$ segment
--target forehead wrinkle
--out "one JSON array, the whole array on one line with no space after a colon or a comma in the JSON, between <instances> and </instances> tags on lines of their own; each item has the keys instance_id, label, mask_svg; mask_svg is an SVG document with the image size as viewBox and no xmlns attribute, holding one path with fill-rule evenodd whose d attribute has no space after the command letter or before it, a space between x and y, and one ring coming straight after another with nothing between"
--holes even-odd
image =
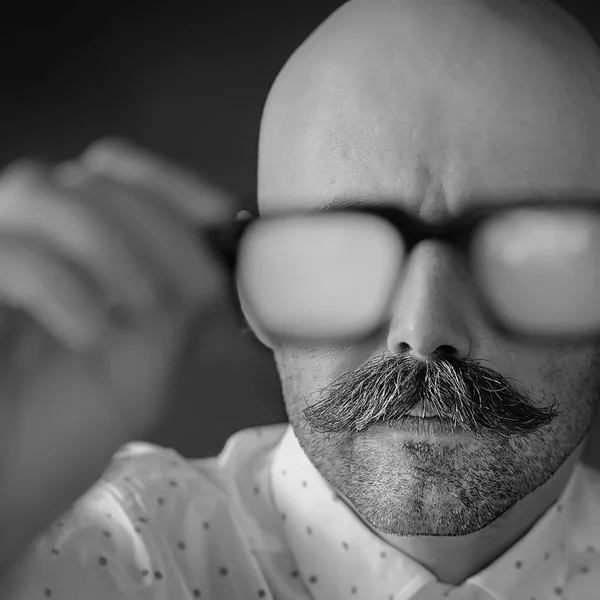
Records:
<instances>
[{"instance_id":1,"label":"forehead wrinkle","mask_svg":"<svg viewBox=\"0 0 600 600\"><path fill-rule=\"evenodd\" d=\"M438 219L448 215L448 208L446 200L449 172L447 168L446 143L442 134L444 130L441 103L434 95L419 102L420 110L411 123L408 119L371 105L370 100L359 95L333 102L329 94L315 111L316 115L304 131L308 145L305 154L309 172L318 173L319 183L328 197L352 197L371 202L390 200L402 201L403 207L422 216L435 212Z\"/></svg>"},{"instance_id":2,"label":"forehead wrinkle","mask_svg":"<svg viewBox=\"0 0 600 600\"><path fill-rule=\"evenodd\" d=\"M305 47L304 63L289 70L286 85L269 95L272 110L265 109L264 127L261 131L259 190L284 190L291 185L317 196L352 192L364 196L401 196L425 203L445 198L455 198L467 191L473 179L479 193L492 183L485 168L478 180L465 173L487 152L489 172L501 172L506 181L515 178L514 169L521 169L523 181L544 175L534 154L543 145L546 162L555 163L561 175L549 180L550 187L571 167L560 144L566 142L580 165L598 163L597 52L588 52L584 67L573 65L572 73L551 63L554 29L537 25L544 42L531 45L536 69L532 74L520 65L491 73L479 64L479 76L464 77L464 64L476 64L478 56L467 54L471 44L454 45L447 59L439 47L418 49L426 54L442 56L442 62L411 62L401 52L407 48L396 40L379 40L385 35L357 37L356 22L364 33L375 22L390 30L393 19L381 20L375 12L394 1L350 2L361 10L345 12L346 24ZM531 94L538 122L513 125L501 128L502 118L513 119L516 93ZM497 97L489 97L489 76L499 84ZM452 4L491 6L494 2L445 2L444 6ZM496 60L505 61L501 40L497 35ZM545 97L539 97L541 83L554 81ZM532 156L524 162L522 146L530 144ZM424 37L426 26L414 28L414 38ZM525 41L532 32L520 24L521 36ZM548 133L540 126L541 113L546 115ZM582 54L566 52L571 63ZM429 110L441 98L442 110ZM585 174L572 172L571 179L585 178ZM436 1L424 0L418 6L435 5ZM571 38L576 39L579 30L571 26ZM462 113L447 109L453 104L462 108ZM311 54L321 43L324 54ZM450 60L461 68L447 69ZM421 145L412 137L418 129ZM560 131L560 143L551 137ZM356 60L356 50L365 60ZM592 124L588 115L597 114ZM547 73L544 64L553 64ZM509 162L514 147L515 160ZM503 155L493 159L493 151ZM397 5L412 3L395 0ZM560 128L551 122L560 120Z\"/></svg>"},{"instance_id":3,"label":"forehead wrinkle","mask_svg":"<svg viewBox=\"0 0 600 600\"><path fill-rule=\"evenodd\" d=\"M307 133L310 139L307 150L307 165L310 172L316 174L323 189L335 193L343 190L358 196L369 195L380 195L386 193L384 173L389 162L398 163L399 158L393 150L383 143L374 128L364 121L364 116L340 115L333 121L314 123Z\"/></svg>"}]
</instances>

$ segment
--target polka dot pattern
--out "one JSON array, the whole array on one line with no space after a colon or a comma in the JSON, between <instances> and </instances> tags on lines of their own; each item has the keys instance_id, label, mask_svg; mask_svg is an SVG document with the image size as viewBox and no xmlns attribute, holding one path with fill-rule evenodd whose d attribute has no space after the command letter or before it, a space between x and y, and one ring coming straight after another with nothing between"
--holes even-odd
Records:
<instances>
[{"instance_id":1,"label":"polka dot pattern","mask_svg":"<svg viewBox=\"0 0 600 600\"><path fill-rule=\"evenodd\" d=\"M120 452L106 477L36 543L24 580L25 589L14 600L41 598L80 600L83 588L89 600L138 598L144 600L159 598L216 600L239 597L239 590L246 590L244 597L271 600L478 600L597 600L600 587L600 475L578 467L566 490L529 533L489 567L457 587L439 582L431 572L379 538L358 519L336 492L329 487L302 452L290 430L281 425L240 432L231 438L217 462L187 461L172 451L142 443Z\"/></svg>"},{"instance_id":2,"label":"polka dot pattern","mask_svg":"<svg viewBox=\"0 0 600 600\"><path fill-rule=\"evenodd\" d=\"M584 492L581 488L586 481L579 469L556 504L540 520L530 533L489 567L458 586L443 584L430 572L407 556L387 544L364 525L330 488L303 453L292 433L288 431L275 458L272 470L273 492L276 507L298 566L299 576L308 584L315 599L335 598L374 597L398 600L435 600L443 598L458 600L488 600L520 598L524 600L542 600L546 598L565 598L571 581L594 572L600 577L600 561L583 565L575 571L570 566L566 540L575 532L574 518L576 501ZM593 509L600 518L600 481ZM586 535L600 537L600 520ZM586 600L592 600L594 583L590 579ZM591 556L596 548L592 546L581 549Z\"/></svg>"}]
</instances>

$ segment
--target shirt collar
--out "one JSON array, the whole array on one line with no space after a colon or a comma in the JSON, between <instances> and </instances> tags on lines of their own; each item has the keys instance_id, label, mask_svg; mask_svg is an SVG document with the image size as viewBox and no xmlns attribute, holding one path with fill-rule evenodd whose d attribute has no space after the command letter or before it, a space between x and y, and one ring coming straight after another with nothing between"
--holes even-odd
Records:
<instances>
[{"instance_id":1,"label":"shirt collar","mask_svg":"<svg viewBox=\"0 0 600 600\"><path fill-rule=\"evenodd\" d=\"M558 500L522 539L490 565L458 587L440 583L433 573L379 537L361 521L323 478L302 450L289 425L274 453L271 468L271 484L275 506L280 513L286 538L296 561L300 574L315 600L367 599L404 600L422 598L466 598L463 589L477 590L476 594L467 597L501 600L554 596L566 579L567 563L565 557L567 536L573 519L573 497L579 489L579 465Z\"/></svg>"},{"instance_id":2,"label":"shirt collar","mask_svg":"<svg viewBox=\"0 0 600 600\"><path fill-rule=\"evenodd\" d=\"M575 499L581 495L581 466L578 464L558 499L538 520L528 532L506 552L485 569L471 577L468 581L475 584L488 591L495 600L504 600L512 598L555 597L560 596L567 579L569 560L567 554L570 549L568 543L570 535L575 527L577 503Z\"/></svg>"}]
</instances>

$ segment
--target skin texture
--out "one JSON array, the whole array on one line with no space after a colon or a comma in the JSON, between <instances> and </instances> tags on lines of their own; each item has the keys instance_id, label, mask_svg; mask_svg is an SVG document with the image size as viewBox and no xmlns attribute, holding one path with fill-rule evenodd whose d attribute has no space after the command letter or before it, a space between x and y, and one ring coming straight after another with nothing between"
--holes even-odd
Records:
<instances>
[{"instance_id":1,"label":"skin texture","mask_svg":"<svg viewBox=\"0 0 600 600\"><path fill-rule=\"evenodd\" d=\"M259 161L259 199L261 211L319 207L336 197L392 202L428 223L459 213L467 204L518 194L541 193L550 200L579 191L599 191L598 146L598 56L588 37L574 21L550 3L486 0L354 0L336 11L294 54L277 79L267 101L261 129ZM432 570L442 581L458 584L491 562L523 535L558 497L580 456L598 404L600 352L597 347L529 346L502 338L486 322L472 294L464 265L451 249L427 240L410 254L389 327L375 339L348 347L278 347L257 330L258 337L274 351L290 422L309 459L363 521L379 535ZM422 365L467 365L459 374L481 375L483 366L492 372L497 392L488 399L491 426L481 432L448 437L405 435L392 428L354 428L361 411L379 407L386 387L377 383L370 394L350 396L377 360L386 360L385 376L399 372L398 407L410 409L406 388ZM532 431L496 436L501 404L514 397L519 408L559 409L556 416ZM327 432L308 426L306 408L317 405L350 415L346 428ZM455 376L439 381L447 398L455 394ZM431 384L420 389L424 396L436 391Z\"/></svg>"}]
</instances>

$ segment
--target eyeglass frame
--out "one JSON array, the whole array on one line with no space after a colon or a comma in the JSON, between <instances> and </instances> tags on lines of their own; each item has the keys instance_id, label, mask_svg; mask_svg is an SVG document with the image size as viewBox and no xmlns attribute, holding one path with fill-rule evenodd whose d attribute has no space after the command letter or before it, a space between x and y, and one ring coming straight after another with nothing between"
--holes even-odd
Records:
<instances>
[{"instance_id":1,"label":"eyeglass frame","mask_svg":"<svg viewBox=\"0 0 600 600\"><path fill-rule=\"evenodd\" d=\"M600 214L600 196L587 197L577 196L567 198L553 199L538 197L516 197L507 203L506 198L500 201L474 202L460 213L438 223L427 223L411 215L406 210L387 201L372 201L344 199L326 206L313 209L278 211L261 217L257 211L243 210L238 213L235 220L225 226L203 230L199 235L205 240L231 274L230 280L235 307L247 326L237 288L236 273L239 257L240 243L248 228L258 221L332 213L363 214L381 218L393 227L404 243L406 258L421 241L434 240L450 246L461 254L473 283L472 269L469 250L476 230L488 219L515 210L547 208L552 212L582 209ZM502 335L529 344L547 344L551 343L572 344L600 340L600 330L590 335L527 334L506 325L494 312L478 285L471 285L477 301L485 317L496 331ZM256 198L251 198L247 204L257 204Z\"/></svg>"}]
</instances>

